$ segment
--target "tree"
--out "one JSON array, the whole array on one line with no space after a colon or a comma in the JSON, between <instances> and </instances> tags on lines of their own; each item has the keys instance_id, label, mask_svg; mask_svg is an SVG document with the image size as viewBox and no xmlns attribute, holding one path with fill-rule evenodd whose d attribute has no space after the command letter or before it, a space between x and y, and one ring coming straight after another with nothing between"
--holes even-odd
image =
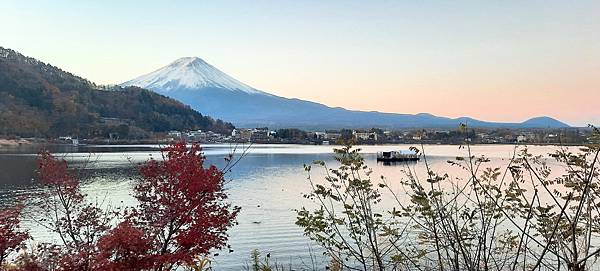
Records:
<instances>
[{"instance_id":1,"label":"tree","mask_svg":"<svg viewBox=\"0 0 600 271\"><path fill-rule=\"evenodd\" d=\"M156 259L154 270L170 270L179 265L192 263L197 256L206 256L211 249L219 249L224 247L228 238L227 229L233 225L240 208L232 206L226 202L227 196L223 189L224 178L222 172L214 166L204 167L205 159L198 144L193 144L189 149L185 143L181 142L163 149L166 157L163 161L151 160L144 165L140 170L142 176L135 186L134 195L139 203L131 217L137 227L143 231L151 246L148 252Z\"/></svg>"},{"instance_id":2,"label":"tree","mask_svg":"<svg viewBox=\"0 0 600 271\"><path fill-rule=\"evenodd\" d=\"M516 183L513 194L521 196L514 199L519 203L534 206L529 219L532 226L530 230L536 238L534 242L542 248L533 269L550 264L556 266L565 266L567 270L577 271L588 270L600 259L600 250L597 246L600 235L600 131L592 126L593 132L589 145L579 148L576 153L567 148L561 148L550 156L563 166L565 172L560 172L558 176L552 177L552 172L544 157L531 155L527 149L523 149L511 170ZM531 182L540 198L546 200L534 202L522 196L523 187L517 185L526 181ZM519 212L526 213L522 207Z\"/></svg>"},{"instance_id":3,"label":"tree","mask_svg":"<svg viewBox=\"0 0 600 271\"><path fill-rule=\"evenodd\" d=\"M323 161L314 161L315 165L323 167L326 172L325 182L320 183L308 177L312 190L305 197L315 202L319 208L311 211L303 207L297 211L297 220L296 224L303 228L305 234L324 248L333 261L350 270L383 270L387 267L393 269L399 256L394 248L400 234L391 229L395 223L394 218L384 218L383 214L377 207L381 200L381 194L374 185L370 177L371 172L364 163L364 158L359 154L360 149L354 149L348 144L343 147L335 150L335 158L341 165L336 169L329 169ZM305 164L305 169L310 175L311 166Z\"/></svg>"},{"instance_id":4,"label":"tree","mask_svg":"<svg viewBox=\"0 0 600 271\"><path fill-rule=\"evenodd\" d=\"M278 129L276 132L276 137L284 139L295 140L302 140L306 139L307 135L307 133L299 129L293 128L288 128L284 129Z\"/></svg>"},{"instance_id":5,"label":"tree","mask_svg":"<svg viewBox=\"0 0 600 271\"><path fill-rule=\"evenodd\" d=\"M123 210L108 210L86 200L86 195L81 192L79 180L72 174L65 160L56 158L48 152L41 152L38 159L40 180L46 188L36 204L45 216L37 222L57 234L61 240L61 245L42 244L34 251L21 255L19 265L27 270L175 270L182 266L193 266L198 257L209 256L210 250L223 248L228 238L227 231L233 225L240 208L232 206L226 202L227 196L223 189L224 180L223 172L214 166L204 167L205 158L199 145L195 144L188 148L182 141L163 149L164 160L150 160L139 168L141 175L134 187L133 195L138 199L139 205ZM18 234L18 212L2 211L0 227L5 223L10 231L0 230L0 248L7 248L0 252L14 250L28 235Z\"/></svg>"},{"instance_id":6,"label":"tree","mask_svg":"<svg viewBox=\"0 0 600 271\"><path fill-rule=\"evenodd\" d=\"M143 231L137 228L128 220L126 220L113 229L105 236L100 239L98 243L99 252L97 260L97 267L103 270L142 270L152 267L152 258L148 253L151 247L150 243Z\"/></svg>"},{"instance_id":7,"label":"tree","mask_svg":"<svg viewBox=\"0 0 600 271\"><path fill-rule=\"evenodd\" d=\"M95 259L98 253L97 244L99 238L105 235L110 228L111 221L119 218L120 213L102 209L98 204L87 202L85 194L81 192L79 180L70 174L67 162L63 159L56 158L47 151L42 151L38 158L38 170L40 182L45 186L44 192L36 198L36 204L43 217L37 224L57 234L61 241L58 265L69 270L95 270Z\"/></svg>"},{"instance_id":8,"label":"tree","mask_svg":"<svg viewBox=\"0 0 600 271\"><path fill-rule=\"evenodd\" d=\"M516 147L512 158L505 167L489 167L490 159L472 154L470 145L458 147L467 154L447 162L463 171L464 177L451 178L448 174L435 172L430 166L423 149L410 148L421 153L426 172L419 174L408 165L405 166L406 177L400 180L401 187L397 192L383 176L377 188L368 177L370 173L358 151L349 146L336 150L336 160L342 165L337 169L324 168L327 173L322 183L308 178L313 189L306 197L316 202L318 208L312 212L302 208L298 213L297 224L304 228L305 234L319 243L333 260L348 269L361 270L407 269L436 270L566 270L575 271L590 270L600 260L600 250L597 246L600 236L600 131L594 127L589 146L573 148L562 148L546 156L529 154L527 147ZM377 205L382 198L378 188L385 188L396 207L386 212L392 217L385 217ZM553 172L547 163L551 158L560 166L558 172ZM467 125L461 125L461 131L468 135ZM316 161L316 165L325 166L324 162ZM309 172L311 166L304 166Z\"/></svg>"},{"instance_id":9,"label":"tree","mask_svg":"<svg viewBox=\"0 0 600 271\"><path fill-rule=\"evenodd\" d=\"M8 256L24 247L24 241L30 237L27 231L21 229L19 224L20 222L19 216L23 208L21 205L17 205L16 207L0 210L0 268L8 257Z\"/></svg>"}]
</instances>

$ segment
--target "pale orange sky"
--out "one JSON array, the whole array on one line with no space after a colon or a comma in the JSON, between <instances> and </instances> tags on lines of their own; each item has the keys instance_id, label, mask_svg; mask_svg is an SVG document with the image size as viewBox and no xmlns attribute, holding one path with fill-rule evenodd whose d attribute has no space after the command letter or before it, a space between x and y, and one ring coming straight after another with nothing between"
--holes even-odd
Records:
<instances>
[{"instance_id":1,"label":"pale orange sky","mask_svg":"<svg viewBox=\"0 0 600 271\"><path fill-rule=\"evenodd\" d=\"M102 84L120 83L163 66L182 56L198 56L239 80L259 89L281 96L299 98L352 109L405 113L425 112L448 117L468 116L488 121L522 121L531 117L544 115L554 117L573 125L600 124L600 1L506 1L487 3L476 1L429 2L301 1L221 1L217 3L189 1L146 1L142 3L118 1L87 3L80 1L9 1L2 4L3 14L0 18L0 26L0 46L11 48Z\"/></svg>"}]
</instances>

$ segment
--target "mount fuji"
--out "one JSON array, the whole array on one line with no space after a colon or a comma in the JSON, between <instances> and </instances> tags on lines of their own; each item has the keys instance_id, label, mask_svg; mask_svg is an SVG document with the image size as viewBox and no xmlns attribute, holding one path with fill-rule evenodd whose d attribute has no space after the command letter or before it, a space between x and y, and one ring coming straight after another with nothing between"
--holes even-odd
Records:
<instances>
[{"instance_id":1,"label":"mount fuji","mask_svg":"<svg viewBox=\"0 0 600 271\"><path fill-rule=\"evenodd\" d=\"M411 114L385 113L381 112L348 110L340 107L331 107L318 103L298 99L281 97L256 89L237 80L201 59L196 57L183 57L164 67L121 84L123 86L136 86L148 89L177 100L204 114L229 121L239 127L259 127L266 126L274 128L285 127L293 127L307 129L368 128L372 127L389 128L452 128L466 122L471 127L553 128L570 127L564 123L549 117L538 117L519 123L503 123L482 121L466 117L458 118L450 118L435 116L427 113Z\"/></svg>"}]
</instances>

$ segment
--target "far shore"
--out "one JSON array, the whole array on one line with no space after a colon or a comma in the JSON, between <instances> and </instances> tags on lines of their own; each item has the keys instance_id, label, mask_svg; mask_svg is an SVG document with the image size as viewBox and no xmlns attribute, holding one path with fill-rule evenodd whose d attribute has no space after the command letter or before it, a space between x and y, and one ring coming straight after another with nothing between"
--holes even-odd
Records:
<instances>
[{"instance_id":1,"label":"far shore","mask_svg":"<svg viewBox=\"0 0 600 271\"><path fill-rule=\"evenodd\" d=\"M78 144L75 145L70 143L62 142L58 140L38 138L14 139L4 139L0 138L0 149L5 148L31 147L40 146L70 146L74 147L78 146L109 145L119 146L120 145L164 145L174 142L166 140L154 140L150 139L146 140L83 140ZM542 146L583 146L587 143L582 142L576 143L565 143L559 144L555 143L533 142L510 142L492 143L470 142L443 142L437 141L424 140L420 141L406 141L384 142L363 142L353 143L357 146L376 145L382 146L389 145L442 145L464 145L468 144L473 145L519 145ZM275 141L260 141L256 142L238 141L227 141L223 142L196 142L202 144L255 144L278 145L304 145L309 146L322 145L339 146L339 144L328 144L324 145L313 142L299 142L289 141L285 142Z\"/></svg>"},{"instance_id":2,"label":"far shore","mask_svg":"<svg viewBox=\"0 0 600 271\"><path fill-rule=\"evenodd\" d=\"M0 138L0 147L4 146L11 147L18 146L26 144L28 145L33 143L32 141L25 139L4 139Z\"/></svg>"}]
</instances>

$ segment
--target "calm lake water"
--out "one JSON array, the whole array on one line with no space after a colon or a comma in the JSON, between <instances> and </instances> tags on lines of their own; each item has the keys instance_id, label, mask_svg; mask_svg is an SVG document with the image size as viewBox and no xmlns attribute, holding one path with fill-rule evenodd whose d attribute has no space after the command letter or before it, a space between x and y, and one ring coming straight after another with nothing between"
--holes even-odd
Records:
<instances>
[{"instance_id":1,"label":"calm lake water","mask_svg":"<svg viewBox=\"0 0 600 271\"><path fill-rule=\"evenodd\" d=\"M303 235L302 229L294 224L296 217L294 210L303 206L312 207L301 195L310 189L303 166L315 160L325 160L332 168L337 166L332 158L332 146L276 145L252 145L247 155L228 174L227 188L232 204L243 207L237 225L230 232L230 244L235 252L214 251L220 255L214 257L213 267L217 270L243 270L252 249L259 249L263 255L270 253L271 259L285 265L292 264L298 268L324 267L327 263L322 254L322 250ZM151 157L160 158L159 146L145 145L130 146L100 146L56 147L51 150L66 158L75 167L82 168L83 190L93 199L115 205L132 205L136 202L130 195L131 178L137 176L137 165ZM0 148L0 204L12 204L19 195L27 195L36 189L34 172L37 147L21 147L17 148ZM380 175L385 175L390 183L397 184L405 175L402 171L408 167L420 174L425 174L423 162L393 165L384 165L375 161L376 151L408 149L409 145L387 145L383 146L361 146L368 165L373 168L373 179L378 179ZM467 156L466 151L458 146L444 145L426 145L425 149L432 170L446 172L453 177L465 177L466 173L448 165L447 161L459 156ZM506 167L516 147L511 145L481 145L472 147L473 155L484 155L492 160L490 166ZM208 162L223 167L224 157L234 149L234 145L205 145L204 150ZM31 230L36 242L53 240L54 236L25 218L24 224ZM528 146L532 154L548 154L558 148L553 146ZM313 178L318 180L324 173L318 169L313 172Z\"/></svg>"}]
</instances>

